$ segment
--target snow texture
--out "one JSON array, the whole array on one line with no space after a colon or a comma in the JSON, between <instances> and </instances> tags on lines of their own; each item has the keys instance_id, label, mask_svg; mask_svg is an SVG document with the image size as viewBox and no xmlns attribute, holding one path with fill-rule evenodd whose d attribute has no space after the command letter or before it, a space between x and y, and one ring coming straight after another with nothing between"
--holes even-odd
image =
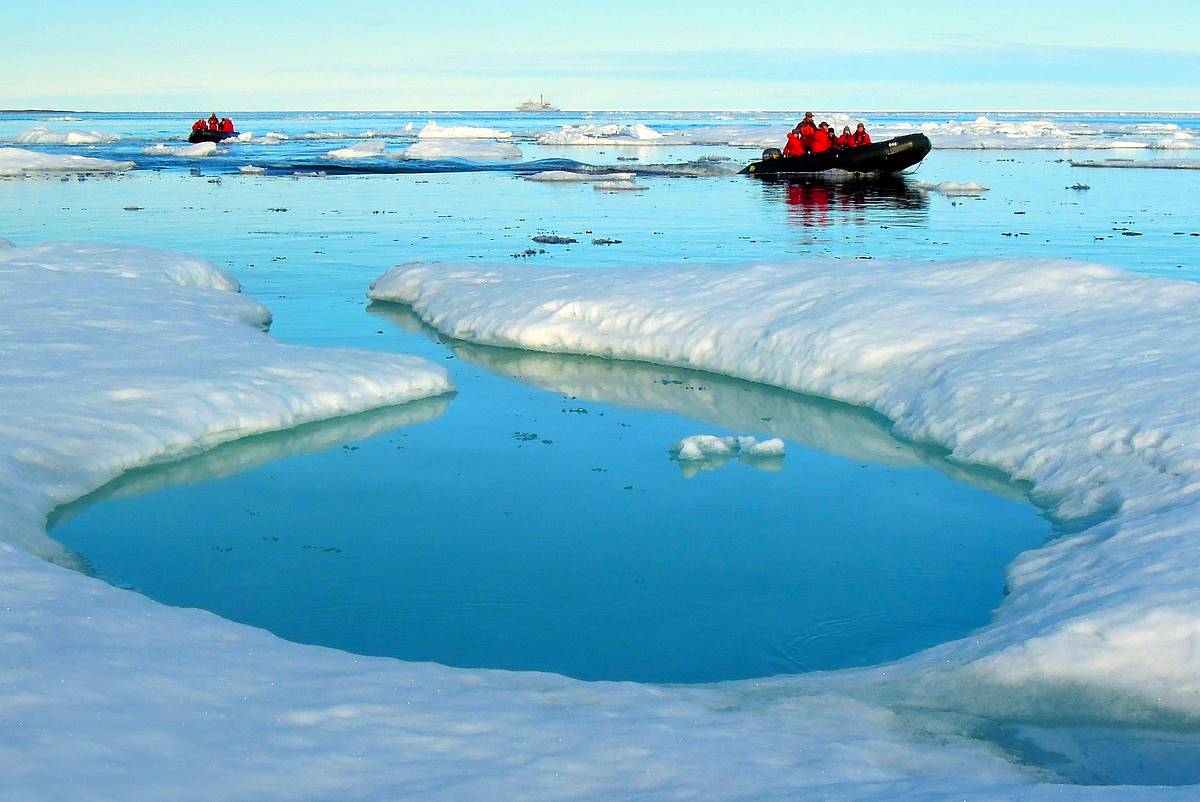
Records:
<instances>
[{"instance_id":1,"label":"snow texture","mask_svg":"<svg viewBox=\"0 0 1200 802\"><path fill-rule=\"evenodd\" d=\"M546 132L538 137L538 143L544 145L574 146L613 145L681 144L684 140L678 137L668 137L645 125L638 123L633 125L605 124L563 125L559 131Z\"/></svg>"},{"instance_id":2,"label":"snow texture","mask_svg":"<svg viewBox=\"0 0 1200 802\"><path fill-rule=\"evenodd\" d=\"M523 156L519 146L507 143L482 141L474 139L435 139L418 141L404 151L403 158L419 160L436 160L457 158L480 162L518 160Z\"/></svg>"},{"instance_id":3,"label":"snow texture","mask_svg":"<svg viewBox=\"0 0 1200 802\"><path fill-rule=\"evenodd\" d=\"M633 191L643 191L649 188L644 185L640 185L631 180L618 180L614 181L604 181L593 184L593 189L597 191L610 192Z\"/></svg>"},{"instance_id":4,"label":"snow texture","mask_svg":"<svg viewBox=\"0 0 1200 802\"><path fill-rule=\"evenodd\" d=\"M127 161L117 161L73 155L50 154L18 148L0 148L0 176L17 176L41 172L118 172L134 169L135 163Z\"/></svg>"},{"instance_id":5,"label":"snow texture","mask_svg":"<svg viewBox=\"0 0 1200 802\"><path fill-rule=\"evenodd\" d=\"M785 448L783 440L775 437L761 442L752 436L693 435L685 438L673 445L670 450L673 458L682 461L705 460L715 458L726 458L736 456L761 457L765 456L778 457L784 455Z\"/></svg>"}]
</instances>

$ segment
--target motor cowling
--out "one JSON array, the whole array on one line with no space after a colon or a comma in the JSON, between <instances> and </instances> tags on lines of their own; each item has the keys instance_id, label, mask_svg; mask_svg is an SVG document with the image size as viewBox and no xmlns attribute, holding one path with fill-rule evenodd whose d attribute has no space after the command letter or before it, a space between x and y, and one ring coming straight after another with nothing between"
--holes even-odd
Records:
<instances>
[{"instance_id":1,"label":"motor cowling","mask_svg":"<svg viewBox=\"0 0 1200 802\"><path fill-rule=\"evenodd\" d=\"M779 148L773 147L763 149L762 156L762 160L777 159L782 157L782 152Z\"/></svg>"}]
</instances>

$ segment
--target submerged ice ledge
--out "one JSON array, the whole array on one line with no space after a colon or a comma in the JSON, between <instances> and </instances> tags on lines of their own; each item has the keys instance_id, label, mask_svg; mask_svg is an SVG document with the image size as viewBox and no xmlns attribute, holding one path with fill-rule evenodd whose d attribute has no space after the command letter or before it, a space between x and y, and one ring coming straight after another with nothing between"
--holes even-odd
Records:
<instances>
[{"instance_id":1,"label":"submerged ice ledge","mask_svg":"<svg viewBox=\"0 0 1200 802\"><path fill-rule=\"evenodd\" d=\"M571 271L519 266L501 270L433 264L396 267L372 283L370 297L410 304L425 321L452 336L474 342L534 350L588 354L697 368L870 407L890 418L901 436L945 445L956 460L993 466L1033 485L1033 495L1059 519L1109 519L1022 556L1009 570L1010 593L992 625L969 638L908 659L887 672L888 695L918 695L927 703L987 717L1080 718L1127 723L1169 717L1200 718L1200 583L1190 568L1200 557L1200 426L1190 404L1200 380L1200 285L1137 276L1100 266L1048 260L855 265L833 262L762 264L743 268L686 266Z\"/></svg>"}]
</instances>

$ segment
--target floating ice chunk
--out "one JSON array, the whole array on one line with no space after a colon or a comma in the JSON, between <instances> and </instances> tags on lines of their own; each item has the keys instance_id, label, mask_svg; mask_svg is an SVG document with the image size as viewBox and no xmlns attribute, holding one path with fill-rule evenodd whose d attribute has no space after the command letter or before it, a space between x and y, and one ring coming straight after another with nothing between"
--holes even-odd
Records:
<instances>
[{"instance_id":1,"label":"floating ice chunk","mask_svg":"<svg viewBox=\"0 0 1200 802\"><path fill-rule=\"evenodd\" d=\"M387 144L382 140L364 140L348 147L332 150L325 154L322 158L329 159L341 159L345 160L377 157L383 155Z\"/></svg>"},{"instance_id":2,"label":"floating ice chunk","mask_svg":"<svg viewBox=\"0 0 1200 802\"><path fill-rule=\"evenodd\" d=\"M52 132L44 127L39 126L22 132L16 136L15 142L19 144L43 144L85 145L104 144L116 142L122 138L117 134L107 134L96 131L87 132L73 131L66 133Z\"/></svg>"},{"instance_id":3,"label":"floating ice chunk","mask_svg":"<svg viewBox=\"0 0 1200 802\"><path fill-rule=\"evenodd\" d=\"M634 173L621 172L609 173L589 173L560 170L544 171L524 176L525 180L550 183L572 183L606 181L631 181L636 177Z\"/></svg>"},{"instance_id":4,"label":"floating ice chunk","mask_svg":"<svg viewBox=\"0 0 1200 802\"><path fill-rule=\"evenodd\" d=\"M459 158L475 161L499 161L518 160L523 156L519 146L507 143L491 142L468 139L436 139L431 141L420 141L410 146L404 151L403 159L433 160Z\"/></svg>"},{"instance_id":5,"label":"floating ice chunk","mask_svg":"<svg viewBox=\"0 0 1200 802\"><path fill-rule=\"evenodd\" d=\"M183 158L207 158L218 152L218 145L213 142L201 142L193 144L180 146L171 146L164 144L158 144L145 148L142 152L148 155L165 155Z\"/></svg>"},{"instance_id":6,"label":"floating ice chunk","mask_svg":"<svg viewBox=\"0 0 1200 802\"><path fill-rule=\"evenodd\" d=\"M634 191L644 191L648 189L648 186L636 184L634 181L629 180L619 181L603 181L593 184L593 189L597 191L611 192Z\"/></svg>"},{"instance_id":7,"label":"floating ice chunk","mask_svg":"<svg viewBox=\"0 0 1200 802\"><path fill-rule=\"evenodd\" d=\"M669 451L674 459L683 461L728 458L735 456L758 457L780 457L784 455L785 447L783 440L778 437L759 442L754 436L722 436L705 434L686 437L673 445Z\"/></svg>"},{"instance_id":8,"label":"floating ice chunk","mask_svg":"<svg viewBox=\"0 0 1200 802\"><path fill-rule=\"evenodd\" d=\"M923 182L918 183L917 188L946 195L977 195L987 192L990 188L984 185L972 182L962 183L948 181L935 184Z\"/></svg>"},{"instance_id":9,"label":"floating ice chunk","mask_svg":"<svg viewBox=\"0 0 1200 802\"><path fill-rule=\"evenodd\" d=\"M575 146L608 145L680 144L683 140L678 137L669 137L641 123L630 125L610 124L562 125L561 130L544 133L538 137L539 144L550 145L571 145Z\"/></svg>"},{"instance_id":10,"label":"floating ice chunk","mask_svg":"<svg viewBox=\"0 0 1200 802\"><path fill-rule=\"evenodd\" d=\"M49 154L17 148L0 148L0 175L11 176L37 172L115 172L133 169L136 165L130 161L117 161L73 155Z\"/></svg>"},{"instance_id":11,"label":"floating ice chunk","mask_svg":"<svg viewBox=\"0 0 1200 802\"><path fill-rule=\"evenodd\" d=\"M246 165L239 167L239 173L247 175L264 175L268 172L265 167L250 165Z\"/></svg>"},{"instance_id":12,"label":"floating ice chunk","mask_svg":"<svg viewBox=\"0 0 1200 802\"><path fill-rule=\"evenodd\" d=\"M512 132L483 127L459 126L441 126L435 121L430 120L421 130L418 134L418 139L507 139L512 137Z\"/></svg>"}]
</instances>

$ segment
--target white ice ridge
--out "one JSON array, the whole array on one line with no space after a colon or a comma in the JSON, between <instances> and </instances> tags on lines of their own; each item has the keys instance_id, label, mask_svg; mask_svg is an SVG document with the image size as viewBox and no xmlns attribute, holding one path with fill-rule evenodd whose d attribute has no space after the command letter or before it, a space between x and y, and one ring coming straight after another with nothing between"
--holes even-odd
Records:
<instances>
[{"instance_id":1,"label":"white ice ridge","mask_svg":"<svg viewBox=\"0 0 1200 802\"><path fill-rule=\"evenodd\" d=\"M423 126L417 135L419 139L507 139L512 137L512 132L483 127L459 126L441 126L435 121L431 120Z\"/></svg>"},{"instance_id":2,"label":"white ice ridge","mask_svg":"<svg viewBox=\"0 0 1200 802\"><path fill-rule=\"evenodd\" d=\"M142 151L147 155L166 155L184 158L205 158L214 155L218 150L217 144L213 142L200 142L193 144L178 146L171 146L164 144L157 144L146 148Z\"/></svg>"},{"instance_id":3,"label":"white ice ridge","mask_svg":"<svg viewBox=\"0 0 1200 802\"><path fill-rule=\"evenodd\" d=\"M561 170L549 170L523 176L524 180L549 183L570 183L616 181L633 181L636 174L625 172L603 173L590 173Z\"/></svg>"},{"instance_id":4,"label":"white ice ridge","mask_svg":"<svg viewBox=\"0 0 1200 802\"><path fill-rule=\"evenodd\" d=\"M19 144L45 144L85 145L105 144L117 141L121 138L119 134L108 134L95 131L86 132L80 131L71 131L66 133L54 132L42 126L38 126L22 132L16 136L15 141Z\"/></svg>"},{"instance_id":5,"label":"white ice ridge","mask_svg":"<svg viewBox=\"0 0 1200 802\"><path fill-rule=\"evenodd\" d=\"M403 159L432 160L457 158L475 161L498 161L519 160L522 156L522 152L518 146L509 143L482 141L475 139L436 139L418 141L407 148L403 153Z\"/></svg>"},{"instance_id":6,"label":"white ice ridge","mask_svg":"<svg viewBox=\"0 0 1200 802\"><path fill-rule=\"evenodd\" d=\"M0 148L0 176L15 176L43 172L118 172L133 169L135 164L129 161L117 161L73 155L51 154L17 148Z\"/></svg>"},{"instance_id":7,"label":"white ice ridge","mask_svg":"<svg viewBox=\"0 0 1200 802\"><path fill-rule=\"evenodd\" d=\"M567 145L576 146L609 145L679 144L684 140L678 137L667 137L655 130L641 123L629 125L603 124L563 125L559 131L546 132L538 137L539 144L548 145Z\"/></svg>"},{"instance_id":8,"label":"white ice ridge","mask_svg":"<svg viewBox=\"0 0 1200 802\"><path fill-rule=\"evenodd\" d=\"M456 339L533 350L589 354L696 368L870 407L891 419L901 436L944 445L958 461L991 465L1033 485L1033 496L1061 519L1109 519L1022 556L1009 568L1008 595L991 625L965 639L857 677L856 683L886 685L888 695L972 715L1042 722L1078 717L1124 724L1200 717L1200 582L1193 568L1200 560L1200 422L1191 403L1200 384L1200 286L1061 260L872 264L848 272L841 262L552 271L517 265L500 270L450 265L399 266L372 283L371 298L409 303L422 319Z\"/></svg>"},{"instance_id":9,"label":"white ice ridge","mask_svg":"<svg viewBox=\"0 0 1200 802\"><path fill-rule=\"evenodd\" d=\"M1161 169L1194 170L1200 169L1200 161L1137 160L1127 159L1105 159L1101 160L1071 160L1070 164L1074 167L1101 168L1150 169Z\"/></svg>"}]
</instances>

